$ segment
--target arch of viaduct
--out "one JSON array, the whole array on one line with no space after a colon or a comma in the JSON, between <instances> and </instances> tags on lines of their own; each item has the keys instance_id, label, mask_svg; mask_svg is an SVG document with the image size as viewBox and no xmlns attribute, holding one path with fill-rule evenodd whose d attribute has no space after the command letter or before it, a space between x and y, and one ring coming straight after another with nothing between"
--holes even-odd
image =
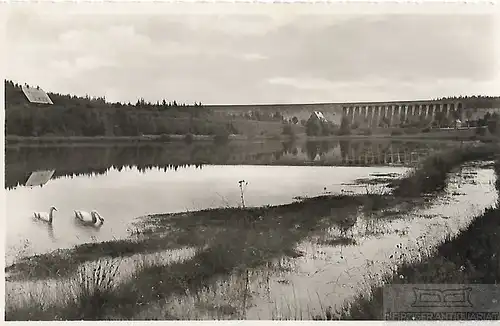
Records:
<instances>
[{"instance_id":1,"label":"arch of viaduct","mask_svg":"<svg viewBox=\"0 0 500 326\"><path fill-rule=\"evenodd\" d=\"M223 115L230 114L238 116L246 114L253 111L258 111L262 113L268 113L281 112L285 118L297 117L300 120L305 119L306 121L315 110L323 113L327 119L339 124L341 123L341 118L346 117L351 124L357 121L363 124L368 123L373 126L378 126L383 118L391 127L403 121L423 119L429 119L434 122L437 112L443 112L446 118L452 119L452 112L458 111L460 120L464 120L464 113L466 108L463 101L457 100L423 100L421 101L403 101L381 102L324 103L306 104L286 104L264 105L220 105L206 106L214 111L214 113Z\"/></svg>"},{"instance_id":2,"label":"arch of viaduct","mask_svg":"<svg viewBox=\"0 0 500 326\"><path fill-rule=\"evenodd\" d=\"M427 119L434 121L438 112L443 112L445 117L449 119L453 118L452 113L458 111L459 115L459 119L463 120L463 112L464 106L462 102L458 101L423 101L419 102L398 102L376 103L352 103L342 105L342 116L347 118L351 124L357 121L368 121L369 125L378 126L383 119L390 126L406 121L418 119Z\"/></svg>"}]
</instances>

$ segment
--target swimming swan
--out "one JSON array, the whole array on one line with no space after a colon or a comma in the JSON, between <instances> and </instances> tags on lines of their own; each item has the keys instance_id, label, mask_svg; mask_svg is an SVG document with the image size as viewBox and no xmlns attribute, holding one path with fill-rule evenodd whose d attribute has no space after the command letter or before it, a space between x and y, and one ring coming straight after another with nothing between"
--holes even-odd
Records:
<instances>
[{"instance_id":1,"label":"swimming swan","mask_svg":"<svg viewBox=\"0 0 500 326\"><path fill-rule=\"evenodd\" d=\"M45 222L52 224L53 218L53 211L57 211L57 208L53 206L51 206L49 212L34 212L34 218L38 219Z\"/></svg>"},{"instance_id":2,"label":"swimming swan","mask_svg":"<svg viewBox=\"0 0 500 326\"><path fill-rule=\"evenodd\" d=\"M101 226L104 222L104 220L100 214L95 210L91 211L90 213L83 211L79 210L75 210L75 218L79 219L82 222L86 224L90 224L96 226Z\"/></svg>"}]
</instances>

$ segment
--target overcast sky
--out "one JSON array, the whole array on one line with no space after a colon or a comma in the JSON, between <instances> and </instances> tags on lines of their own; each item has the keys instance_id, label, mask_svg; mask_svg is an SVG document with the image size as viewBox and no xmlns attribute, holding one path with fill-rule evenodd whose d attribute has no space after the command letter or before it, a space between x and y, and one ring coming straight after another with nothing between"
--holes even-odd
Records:
<instances>
[{"instance_id":1,"label":"overcast sky","mask_svg":"<svg viewBox=\"0 0 500 326\"><path fill-rule=\"evenodd\" d=\"M480 15L295 15L163 15L140 14L132 15L36 14L35 10L19 9L10 14L7 26L7 79L39 86L48 91L85 95L105 96L110 101L136 101L139 96L152 101L163 99L190 103L201 101L206 104L291 103L427 99L451 95L482 94L499 95L500 79L498 73L494 16Z\"/></svg>"}]
</instances>

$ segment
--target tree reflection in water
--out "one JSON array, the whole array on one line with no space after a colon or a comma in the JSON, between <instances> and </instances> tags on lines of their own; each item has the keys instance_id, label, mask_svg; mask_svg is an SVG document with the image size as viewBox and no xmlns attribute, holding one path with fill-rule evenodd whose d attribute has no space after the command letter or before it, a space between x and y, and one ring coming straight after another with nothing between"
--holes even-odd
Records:
<instances>
[{"instance_id":1,"label":"tree reflection in water","mask_svg":"<svg viewBox=\"0 0 500 326\"><path fill-rule=\"evenodd\" d=\"M93 176L106 174L112 167L119 171L134 167L143 172L153 169L172 170L194 166L199 169L205 164L230 165L253 164L302 165L314 164L327 165L386 165L390 163L413 164L434 149L441 149L452 146L448 143L394 142L387 140L370 141L362 140L324 140L322 141L301 141L233 142L223 145L208 143L194 143L188 146L184 143L146 144L128 146L122 145L38 147L6 146L5 167L6 174L5 189L11 189L24 184L33 171L48 170L56 170L52 178L69 177L84 175Z\"/></svg>"}]
</instances>

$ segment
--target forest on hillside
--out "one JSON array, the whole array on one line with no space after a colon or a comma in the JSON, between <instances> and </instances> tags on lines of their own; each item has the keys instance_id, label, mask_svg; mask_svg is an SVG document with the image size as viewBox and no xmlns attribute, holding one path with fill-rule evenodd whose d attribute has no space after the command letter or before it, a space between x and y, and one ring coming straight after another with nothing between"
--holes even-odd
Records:
<instances>
[{"instance_id":1,"label":"forest on hillside","mask_svg":"<svg viewBox=\"0 0 500 326\"><path fill-rule=\"evenodd\" d=\"M42 104L30 103L24 94L20 85L5 79L5 123L7 135L26 136L128 136L172 134L190 134L213 135L226 137L230 134L262 135L267 134L295 134L305 127L307 134L332 134L335 128L329 125L319 132L314 124L305 120L299 121L296 117L286 118L278 111L265 113L255 110L244 113L240 118L230 114L224 115L214 115L211 109L199 103L189 105L164 99L154 104L139 98L135 104L118 102L112 103L101 97L78 96L47 92L54 104ZM461 100L465 109L484 108L500 108L500 97L482 96L461 96L436 99L437 100Z\"/></svg>"},{"instance_id":2,"label":"forest on hillside","mask_svg":"<svg viewBox=\"0 0 500 326\"><path fill-rule=\"evenodd\" d=\"M439 100L455 100L463 102L464 108L469 109L481 108L486 109L496 108L500 108L500 96L487 96L475 95L473 96L463 96L445 97L437 99Z\"/></svg>"},{"instance_id":3,"label":"forest on hillside","mask_svg":"<svg viewBox=\"0 0 500 326\"><path fill-rule=\"evenodd\" d=\"M211 111L198 102L193 105L179 104L175 101L169 102L165 100L155 103L149 103L140 98L135 104L111 103L102 98L82 97L47 92L54 104L42 104L30 103L24 94L20 85L5 79L5 123L7 135L30 136L136 136L142 134L199 134L212 135L234 133L238 133L228 119L211 119Z\"/></svg>"}]
</instances>

